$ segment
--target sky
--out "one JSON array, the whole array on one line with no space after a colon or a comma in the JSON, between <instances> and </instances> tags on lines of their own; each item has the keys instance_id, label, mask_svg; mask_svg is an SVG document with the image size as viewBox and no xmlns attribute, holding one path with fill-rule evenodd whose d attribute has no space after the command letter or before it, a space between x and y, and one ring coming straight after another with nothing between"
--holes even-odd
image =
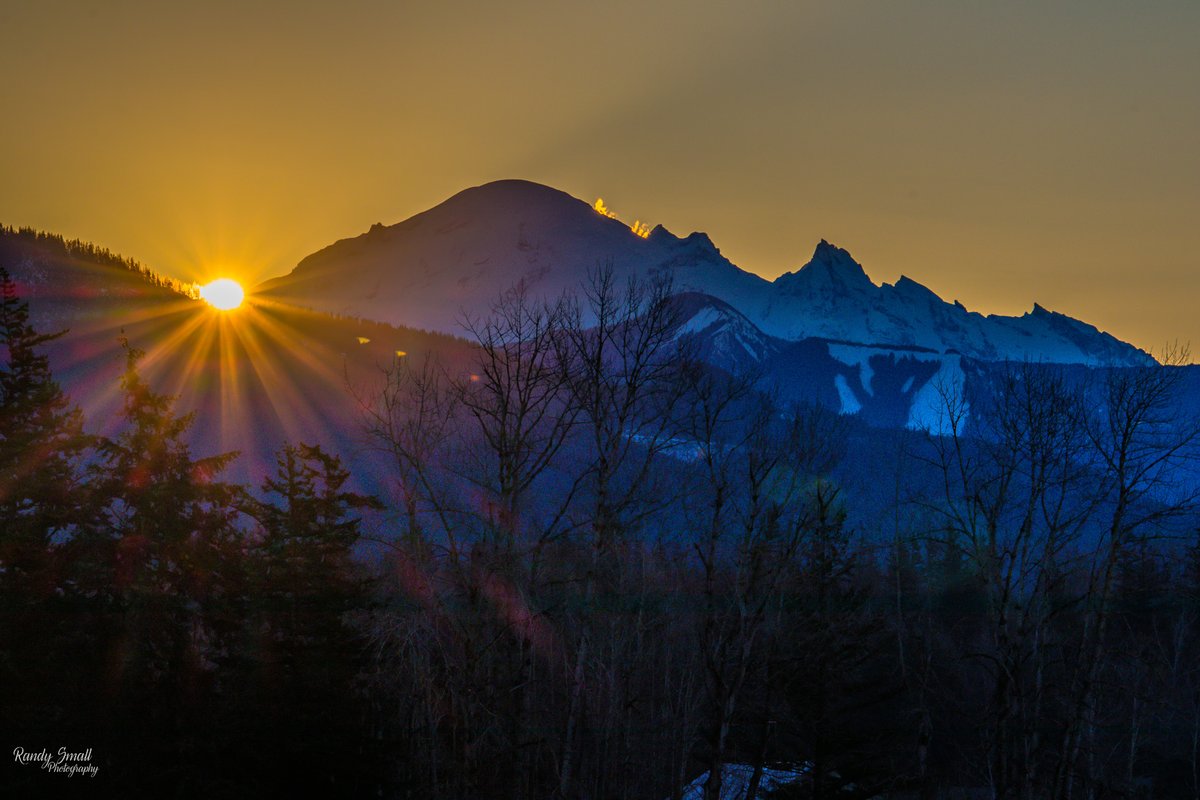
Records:
<instances>
[{"instance_id":1,"label":"sky","mask_svg":"<svg viewBox=\"0 0 1200 800\"><path fill-rule=\"evenodd\" d=\"M513 176L546 183L590 202L599 196L624 219L663 224L677 235L703 229L735 264L769 278L804 265L821 237L849 250L877 283L908 275L944 297L985 313L1024 314L1036 301L1153 351L1176 341L1200 346L1200 3L1190 0L1021 2L889 1L577 2L177 2L0 0L0 221L90 240L178 278L202 281L228 273L250 283L287 272L306 254L379 223L396 223L470 186Z\"/></svg>"}]
</instances>

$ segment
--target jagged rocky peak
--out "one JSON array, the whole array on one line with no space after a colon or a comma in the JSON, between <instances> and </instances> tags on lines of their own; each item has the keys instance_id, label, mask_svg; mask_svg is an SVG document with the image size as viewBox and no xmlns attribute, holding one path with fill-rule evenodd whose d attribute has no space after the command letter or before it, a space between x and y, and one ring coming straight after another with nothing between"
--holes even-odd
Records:
<instances>
[{"instance_id":1,"label":"jagged rocky peak","mask_svg":"<svg viewBox=\"0 0 1200 800\"><path fill-rule=\"evenodd\" d=\"M647 237L647 241L658 244L677 245L681 244L697 251L708 251L719 253L719 249L706 232L698 231L693 232L684 237L677 236L661 224L657 224L651 230Z\"/></svg>"},{"instance_id":2,"label":"jagged rocky peak","mask_svg":"<svg viewBox=\"0 0 1200 800\"><path fill-rule=\"evenodd\" d=\"M849 252L830 243L822 238L814 250L812 258L800 270L783 274L776 282L781 287L811 286L815 284L827 284L833 287L873 288L874 284L867 275L861 265L856 262Z\"/></svg>"},{"instance_id":3,"label":"jagged rocky peak","mask_svg":"<svg viewBox=\"0 0 1200 800\"><path fill-rule=\"evenodd\" d=\"M830 243L826 239L822 238L816 246L811 261L832 263L838 261L847 261L854 263L848 251Z\"/></svg>"},{"instance_id":4,"label":"jagged rocky peak","mask_svg":"<svg viewBox=\"0 0 1200 800\"><path fill-rule=\"evenodd\" d=\"M942 302L940 297L934 292L927 287L905 275L901 275L894 285L894 289L903 296L909 297L914 299L919 298L929 301ZM965 307L963 307L956 301L955 305L961 308L965 311Z\"/></svg>"},{"instance_id":5,"label":"jagged rocky peak","mask_svg":"<svg viewBox=\"0 0 1200 800\"><path fill-rule=\"evenodd\" d=\"M808 265L804 269L820 267L852 280L871 283L863 268L851 255L847 250L838 247L822 239L815 248L813 256Z\"/></svg>"},{"instance_id":6,"label":"jagged rocky peak","mask_svg":"<svg viewBox=\"0 0 1200 800\"><path fill-rule=\"evenodd\" d=\"M597 264L611 264L619 279L670 275L677 291L697 292L720 299L766 336L793 343L812 337L851 342L925 347L942 353L952 349L985 361L1030 358L1067 363L1140 364L1147 356L1085 324L1037 307L1022 317L984 316L941 300L934 291L904 276L893 284L876 285L847 250L821 239L805 266L772 282L730 263L706 234L698 232L679 237L662 226L630 233L630 224L562 191L526 180L501 180L465 189L437 206L394 225L374 226L368 234L335 243L303 260L292 273L259 286L260 295L312 308L456 334L461 312L487 316L497 296L521 280L546 299L577 291ZM744 326L730 323L720 329L746 337Z\"/></svg>"},{"instance_id":7,"label":"jagged rocky peak","mask_svg":"<svg viewBox=\"0 0 1200 800\"><path fill-rule=\"evenodd\" d=\"M680 240L680 252L696 259L711 259L721 257L720 250L705 232L694 232Z\"/></svg>"}]
</instances>

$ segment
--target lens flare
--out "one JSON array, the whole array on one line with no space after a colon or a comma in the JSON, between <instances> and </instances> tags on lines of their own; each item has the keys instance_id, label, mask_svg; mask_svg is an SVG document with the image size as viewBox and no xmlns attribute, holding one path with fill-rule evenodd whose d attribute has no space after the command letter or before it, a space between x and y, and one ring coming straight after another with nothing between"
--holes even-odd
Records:
<instances>
[{"instance_id":1,"label":"lens flare","mask_svg":"<svg viewBox=\"0 0 1200 800\"><path fill-rule=\"evenodd\" d=\"M222 278L213 281L199 288L199 295L212 306L220 310L233 310L240 306L244 299L244 290L236 281L226 278Z\"/></svg>"}]
</instances>

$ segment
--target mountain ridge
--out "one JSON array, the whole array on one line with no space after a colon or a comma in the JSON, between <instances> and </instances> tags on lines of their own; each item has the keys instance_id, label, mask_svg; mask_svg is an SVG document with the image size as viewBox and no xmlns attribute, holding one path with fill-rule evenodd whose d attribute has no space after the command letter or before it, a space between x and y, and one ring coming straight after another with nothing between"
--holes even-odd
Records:
<instances>
[{"instance_id":1,"label":"mountain ridge","mask_svg":"<svg viewBox=\"0 0 1200 800\"><path fill-rule=\"evenodd\" d=\"M610 264L617 279L669 277L677 291L707 294L729 304L766 335L788 341L816 338L928 348L942 353L954 351L986 361L1025 360L1105 366L1131 366L1155 363L1147 353L1083 321L1055 312L1039 313L1040 305L1020 316L986 315L943 300L933 291L905 275L893 284L876 284L848 251L822 239L805 265L770 281L741 269L726 258L708 234L699 231L680 238L660 224L641 237L626 224L553 187L515 178L464 189L432 208L391 225L374 224L366 233L332 243L301 260L290 274L261 283L256 291L268 297L321 310L457 334L462 313L485 316L498 296L519 281L547 298L578 289L591 269Z\"/></svg>"}]
</instances>

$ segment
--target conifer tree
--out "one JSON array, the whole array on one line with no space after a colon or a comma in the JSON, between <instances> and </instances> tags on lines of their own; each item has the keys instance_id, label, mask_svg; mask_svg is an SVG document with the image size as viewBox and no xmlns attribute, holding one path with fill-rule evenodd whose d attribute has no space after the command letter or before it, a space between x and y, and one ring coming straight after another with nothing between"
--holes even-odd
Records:
<instances>
[{"instance_id":1,"label":"conifer tree","mask_svg":"<svg viewBox=\"0 0 1200 800\"><path fill-rule=\"evenodd\" d=\"M324 594L333 589L345 589L351 579L350 552L360 536L360 519L350 515L354 509L379 508L378 500L344 489L351 475L338 457L327 453L319 446L286 444L277 452L277 473L265 479L262 488L264 494L278 498L280 505L260 500L251 504L252 512L263 528L259 550L266 591L302 595Z\"/></svg>"},{"instance_id":2,"label":"conifer tree","mask_svg":"<svg viewBox=\"0 0 1200 800\"><path fill-rule=\"evenodd\" d=\"M246 694L243 707L255 709L241 735L251 742L268 742L270 753L262 755L283 778L280 783L298 793L316 783L324 793L341 792L358 797L377 781L377 762L363 722L367 712L353 686L362 667L363 644L345 623L345 614L366 604L365 585L350 557L360 534L360 519L352 514L355 509L380 507L377 500L346 489L350 476L339 458L317 446L285 444L276 454L276 472L262 482L263 499L250 500L245 507L260 525L256 546L252 548L251 612L246 620L252 643L242 650L250 655L248 680L239 683Z\"/></svg>"},{"instance_id":3,"label":"conifer tree","mask_svg":"<svg viewBox=\"0 0 1200 800\"><path fill-rule=\"evenodd\" d=\"M238 453L234 452L195 459L185 438L195 414L174 415L174 398L154 392L139 374L137 365L144 354L125 342L126 369L122 379L124 428L115 438L99 444L100 459L89 474L98 502L90 523L93 530L104 532L114 545L115 584L125 593L199 590L201 582L211 586L213 556L237 539L234 524L240 489L216 479Z\"/></svg>"},{"instance_id":4,"label":"conifer tree","mask_svg":"<svg viewBox=\"0 0 1200 800\"><path fill-rule=\"evenodd\" d=\"M76 654L77 628L60 590L69 585L64 574L60 540L71 535L79 515L79 465L91 441L84 435L82 414L72 406L52 376L48 358L39 350L62 334L40 335L30 323L28 307L6 269L0 266L0 728L34 737L41 733L67 734L53 710L70 706L71 683L78 679L65 667Z\"/></svg>"},{"instance_id":5,"label":"conifer tree","mask_svg":"<svg viewBox=\"0 0 1200 800\"><path fill-rule=\"evenodd\" d=\"M66 547L77 610L72 614L75 670L84 676L76 711L80 720L91 720L81 732L113 755L108 772L112 780L139 786L145 794L168 794L183 781L201 785L212 764L223 759L222 677L244 620L243 537L237 525L242 489L220 480L220 474L236 453L196 458L186 439L193 415L176 415L173 397L156 393L137 370L142 352L125 343L126 363L121 382L123 401L120 432L100 441L86 472L86 514ZM142 763L169 763L171 772L145 772Z\"/></svg>"},{"instance_id":6,"label":"conifer tree","mask_svg":"<svg viewBox=\"0 0 1200 800\"><path fill-rule=\"evenodd\" d=\"M194 415L175 415L171 397L154 392L137 371L143 353L125 342L126 368L122 378L124 427L115 438L102 441L98 447L99 457L88 472L92 508L76 542L77 579L83 593L114 613L118 633L132 645L129 684L143 679L170 694L172 685L213 669L215 654L222 651L222 640L233 634L241 618L235 603L241 592L242 538L235 524L242 494L240 487L217 480L236 452L195 459L185 438Z\"/></svg>"},{"instance_id":7,"label":"conifer tree","mask_svg":"<svg viewBox=\"0 0 1200 800\"><path fill-rule=\"evenodd\" d=\"M35 597L52 589L52 547L56 537L67 532L78 517L78 473L80 460L90 441L83 433L83 414L71 404L52 375L48 358L39 349L66 333L40 334L30 325L28 304L17 295L17 288L6 269L0 267L0 393L0 565L5 587Z\"/></svg>"},{"instance_id":8,"label":"conifer tree","mask_svg":"<svg viewBox=\"0 0 1200 800\"><path fill-rule=\"evenodd\" d=\"M354 509L379 508L377 499L345 490L350 474L337 457L314 445L286 443L277 453L276 475L266 477L261 488L266 499L251 499L246 508L261 526L257 544L252 550L252 594L262 613L254 625L267 639L268 655L279 663L290 676L304 671L313 654L326 649L335 661L348 634L341 617L364 598L364 587L351 560L352 550L360 535L360 518L351 515ZM330 664L326 655L317 659Z\"/></svg>"}]
</instances>

